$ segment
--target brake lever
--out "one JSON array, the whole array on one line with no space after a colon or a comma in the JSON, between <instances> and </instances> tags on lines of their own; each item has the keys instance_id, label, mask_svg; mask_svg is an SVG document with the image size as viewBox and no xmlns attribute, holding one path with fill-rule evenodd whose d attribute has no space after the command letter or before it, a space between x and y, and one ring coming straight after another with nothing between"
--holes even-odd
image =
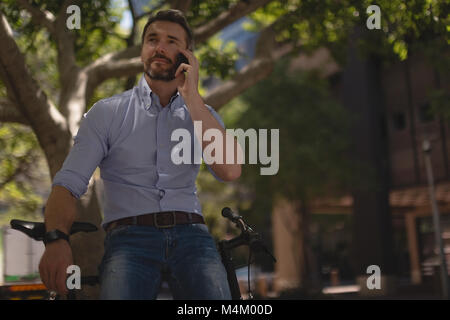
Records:
<instances>
[{"instance_id":1,"label":"brake lever","mask_svg":"<svg viewBox=\"0 0 450 320\"><path fill-rule=\"evenodd\" d=\"M254 240L251 241L250 246L251 246L253 250L258 250L262 251L268 255L268 257L269 255L275 264L277 261L276 259L268 249L264 243L263 243L261 238L260 238L258 234L258 238Z\"/></svg>"}]
</instances>

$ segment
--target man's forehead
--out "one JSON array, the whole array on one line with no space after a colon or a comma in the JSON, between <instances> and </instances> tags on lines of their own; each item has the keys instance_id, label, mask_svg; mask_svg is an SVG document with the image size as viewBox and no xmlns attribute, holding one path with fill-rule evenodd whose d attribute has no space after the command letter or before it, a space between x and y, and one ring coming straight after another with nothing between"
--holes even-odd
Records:
<instances>
[{"instance_id":1,"label":"man's forehead","mask_svg":"<svg viewBox=\"0 0 450 320\"><path fill-rule=\"evenodd\" d=\"M151 24L148 27L147 31L147 35L150 34L155 34L165 36L172 36L177 38L181 40L185 39L185 30L178 24L173 22L167 21L156 21Z\"/></svg>"}]
</instances>

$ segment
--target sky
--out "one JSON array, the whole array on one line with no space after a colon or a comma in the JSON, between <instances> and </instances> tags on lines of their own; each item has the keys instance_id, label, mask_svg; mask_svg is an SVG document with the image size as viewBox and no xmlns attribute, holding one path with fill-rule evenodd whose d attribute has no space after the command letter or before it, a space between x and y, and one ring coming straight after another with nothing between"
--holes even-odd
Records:
<instances>
[{"instance_id":1,"label":"sky","mask_svg":"<svg viewBox=\"0 0 450 320\"><path fill-rule=\"evenodd\" d=\"M122 19L120 25L123 29L127 29L131 28L132 24L132 19L130 10L128 10L128 6L127 1L123 0L116 0L117 4L118 7L123 8L127 8L122 17Z\"/></svg>"}]
</instances>

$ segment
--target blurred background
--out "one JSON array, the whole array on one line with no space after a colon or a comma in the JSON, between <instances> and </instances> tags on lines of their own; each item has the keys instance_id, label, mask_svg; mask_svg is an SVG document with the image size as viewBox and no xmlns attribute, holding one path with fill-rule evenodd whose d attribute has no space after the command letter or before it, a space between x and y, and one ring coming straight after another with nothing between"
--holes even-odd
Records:
<instances>
[{"instance_id":1,"label":"blurred background","mask_svg":"<svg viewBox=\"0 0 450 320\"><path fill-rule=\"evenodd\" d=\"M259 232L277 259L275 264L264 255L252 257L252 288L256 297L288 299L428 298L439 299L449 297L442 291L441 259L433 222L433 199L438 213L443 252L448 266L450 261L450 111L449 2L435 0L387 1L340 0L271 0L157 1L135 0L85 1L5 0L1 2L0 96L0 279L5 289L17 284L39 284L38 263L44 247L9 228L9 221L14 218L43 221L43 209L51 188L51 180L67 156L82 115L98 100L132 88L141 76L140 45L142 29L149 15L161 9L174 8L184 11L195 33L195 53L200 62L200 89L205 101L219 112L228 128L279 129L279 171L274 175L260 175L261 164L245 164L241 179L231 183L218 183L203 164L197 181L198 193L208 225L216 240L232 238L239 231L220 215L221 209L226 205L241 215ZM102 252L102 231L92 235L74 238L75 263L94 274ZM102 189L99 172L95 172L88 190L79 203L79 220L100 224L102 213ZM242 293L247 293L248 250L244 248L234 252ZM372 274L366 270L372 264L380 267L381 289L370 290L367 285ZM431 152L423 153L423 141L430 142ZM66 10L71 5L77 5L80 15L74 10ZM432 185L426 169L432 170Z\"/></svg>"}]
</instances>

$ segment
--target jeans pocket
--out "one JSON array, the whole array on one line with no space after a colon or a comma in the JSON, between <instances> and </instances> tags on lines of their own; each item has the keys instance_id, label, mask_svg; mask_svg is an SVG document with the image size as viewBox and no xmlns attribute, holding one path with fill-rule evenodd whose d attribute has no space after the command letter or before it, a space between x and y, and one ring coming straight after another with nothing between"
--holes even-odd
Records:
<instances>
[{"instance_id":1,"label":"jeans pocket","mask_svg":"<svg viewBox=\"0 0 450 320\"><path fill-rule=\"evenodd\" d=\"M120 225L107 232L105 239L105 241L107 241L113 237L121 234L125 234L131 226L132 225Z\"/></svg>"},{"instance_id":2,"label":"jeans pocket","mask_svg":"<svg viewBox=\"0 0 450 320\"><path fill-rule=\"evenodd\" d=\"M195 224L191 224L192 227L196 230L198 230L204 233L210 234L208 226L206 224L196 223Z\"/></svg>"}]
</instances>

